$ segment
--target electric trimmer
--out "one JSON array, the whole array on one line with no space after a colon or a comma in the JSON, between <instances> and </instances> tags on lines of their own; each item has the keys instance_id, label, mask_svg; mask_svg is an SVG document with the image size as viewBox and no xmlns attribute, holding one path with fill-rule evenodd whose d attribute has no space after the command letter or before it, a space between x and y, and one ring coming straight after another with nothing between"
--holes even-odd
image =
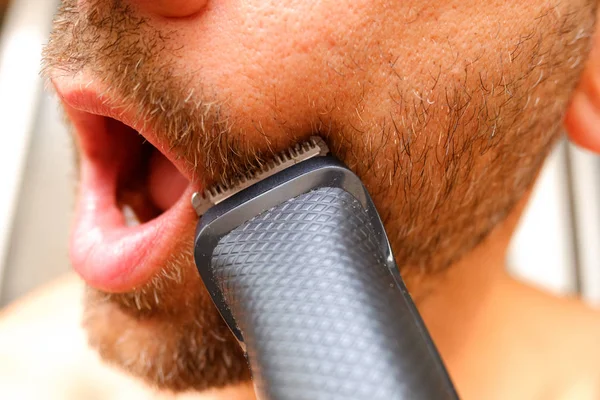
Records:
<instances>
[{"instance_id":1,"label":"electric trimmer","mask_svg":"<svg viewBox=\"0 0 600 400\"><path fill-rule=\"evenodd\" d=\"M217 308L246 353L260 400L331 400L456 399L457 395L448 374L399 274L382 222L366 189L354 173L332 156L322 138L314 137L278 155L267 165L225 185L218 185L193 197L193 205L201 219L196 230L195 257L198 270Z\"/></svg>"}]
</instances>

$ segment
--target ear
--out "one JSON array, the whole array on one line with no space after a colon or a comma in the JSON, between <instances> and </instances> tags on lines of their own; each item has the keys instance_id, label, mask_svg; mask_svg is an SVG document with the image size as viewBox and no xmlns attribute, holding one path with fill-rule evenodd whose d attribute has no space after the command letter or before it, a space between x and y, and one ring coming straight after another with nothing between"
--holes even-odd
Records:
<instances>
[{"instance_id":1,"label":"ear","mask_svg":"<svg viewBox=\"0 0 600 400\"><path fill-rule=\"evenodd\" d=\"M595 33L591 52L580 81L573 95L565 117L565 126L571 140L578 145L596 153L600 153L600 26L598 26Z\"/></svg>"}]
</instances>

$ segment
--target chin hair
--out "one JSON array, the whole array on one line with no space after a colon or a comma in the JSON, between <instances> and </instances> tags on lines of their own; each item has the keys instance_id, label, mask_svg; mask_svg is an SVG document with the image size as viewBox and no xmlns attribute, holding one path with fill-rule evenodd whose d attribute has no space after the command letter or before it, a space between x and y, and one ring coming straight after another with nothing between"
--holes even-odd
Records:
<instances>
[{"instance_id":1,"label":"chin hair","mask_svg":"<svg viewBox=\"0 0 600 400\"><path fill-rule=\"evenodd\" d=\"M239 384L251 380L247 362L239 345L225 324L212 303L200 279L196 276L194 281L186 281L181 287L168 289L172 284L164 284L160 291L169 295L158 297L156 291L152 291L152 300L148 299L148 290L139 296L107 294L91 288L86 289L83 325L87 332L90 345L97 351L103 360L120 368L155 388L177 392L190 391L201 391ZM130 298L139 299L136 305L131 305Z\"/></svg>"}]
</instances>

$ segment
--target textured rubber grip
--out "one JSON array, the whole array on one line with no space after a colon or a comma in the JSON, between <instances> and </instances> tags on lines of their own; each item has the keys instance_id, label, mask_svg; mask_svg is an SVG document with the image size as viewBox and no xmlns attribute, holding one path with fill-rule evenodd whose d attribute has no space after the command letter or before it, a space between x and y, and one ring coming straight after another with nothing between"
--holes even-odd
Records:
<instances>
[{"instance_id":1,"label":"textured rubber grip","mask_svg":"<svg viewBox=\"0 0 600 400\"><path fill-rule=\"evenodd\" d=\"M402 284L397 284L381 256L365 211L354 197L339 188L321 188L286 202L252 219L223 237L213 252L212 263L216 281L243 335L253 375L261 400L305 399L310 400L358 399L362 400L421 399L456 399L452 385Z\"/></svg>"}]
</instances>

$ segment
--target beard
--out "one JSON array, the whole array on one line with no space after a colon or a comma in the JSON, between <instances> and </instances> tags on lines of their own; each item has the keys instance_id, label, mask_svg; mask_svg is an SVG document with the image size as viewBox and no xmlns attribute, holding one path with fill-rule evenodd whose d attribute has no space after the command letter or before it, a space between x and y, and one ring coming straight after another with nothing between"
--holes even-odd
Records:
<instances>
[{"instance_id":1,"label":"beard","mask_svg":"<svg viewBox=\"0 0 600 400\"><path fill-rule=\"evenodd\" d=\"M88 332L89 342L99 353L102 358L159 388L176 391L203 390L246 382L250 379L249 369L240 347L214 306L195 269L192 251L193 244L191 239L182 241L161 272L143 287L131 293L109 294L88 287L85 296L85 311L83 325Z\"/></svg>"},{"instance_id":2,"label":"beard","mask_svg":"<svg viewBox=\"0 0 600 400\"><path fill-rule=\"evenodd\" d=\"M392 106L386 118L368 123L366 128L318 120L313 131L326 139L335 155L356 172L370 192L384 222L397 262L409 289L431 282L431 275L444 270L478 244L507 215L531 185L546 155L561 131L560 120L583 63L571 67L572 61L586 54L593 25L593 6L554 20L556 13L546 11L529 30L515 33L516 47L511 54L511 67L488 68L504 50L476 60L464 59L464 72L457 66L458 73L440 72L401 87L390 95ZM205 187L227 180L263 163L280 149L272 146L267 134L254 136L236 129L235 112L205 85L200 91L198 76L177 73L182 49L176 45L178 32L155 29L150 21L119 0L89 1L83 9L73 0L62 1L45 54L46 75L74 75L84 70L107 86L106 98L118 98L134 109L138 118L164 138L167 148L186 161ZM194 227L181 239L158 275L131 293L111 294L92 289L87 289L84 321L91 343L105 360L116 364L156 386L177 391L202 390L246 381L251 377L243 353L219 315L197 273L192 255ZM289 144L303 136L297 133L286 133Z\"/></svg>"},{"instance_id":3,"label":"beard","mask_svg":"<svg viewBox=\"0 0 600 400\"><path fill-rule=\"evenodd\" d=\"M107 293L88 286L85 291L83 325L87 332L90 345L95 348L103 359L158 388L175 391L202 390L227 386L249 381L250 374L246 359L239 345L213 304L196 270L193 255L193 238L195 226L191 226L179 241L158 274L142 287L128 293ZM137 115L147 123L160 128L171 141L171 147L178 151L180 157L188 157L195 168L199 162L198 153L189 158L190 152L199 147L212 147L211 157L205 159L204 165L207 171L216 171L215 164L237 165L240 170L224 170L231 176L247 166L243 162L230 162L226 156L232 144L217 139L228 129L226 122L221 121L217 102L195 104L192 108L182 105L181 86L171 85L167 76L171 66L154 61L154 53L158 51L170 52L163 37L157 37L144 20L135 16L130 7L118 1L112 2L99 1L90 5L89 14L80 14L76 0L63 1L56 17L49 44L45 49L46 68L54 68L54 73L72 74L84 68L91 68L94 75L110 83L110 92L131 93L127 99L140 106ZM136 47L120 53L123 58L116 66L113 57L104 58L104 62L95 62L94 52L110 52L108 43L116 37L121 38L120 44ZM119 71L123 65L137 65L134 79L140 91L133 90L126 82L132 78L131 74L121 75ZM202 131L200 126L211 126L211 135L202 140L196 135L192 144L189 133ZM206 174L205 183L227 177ZM164 109L167 104L170 112L155 113L157 108ZM116 22L117 31L110 31L108 27ZM159 118L150 118L151 114L160 114Z\"/></svg>"}]
</instances>

